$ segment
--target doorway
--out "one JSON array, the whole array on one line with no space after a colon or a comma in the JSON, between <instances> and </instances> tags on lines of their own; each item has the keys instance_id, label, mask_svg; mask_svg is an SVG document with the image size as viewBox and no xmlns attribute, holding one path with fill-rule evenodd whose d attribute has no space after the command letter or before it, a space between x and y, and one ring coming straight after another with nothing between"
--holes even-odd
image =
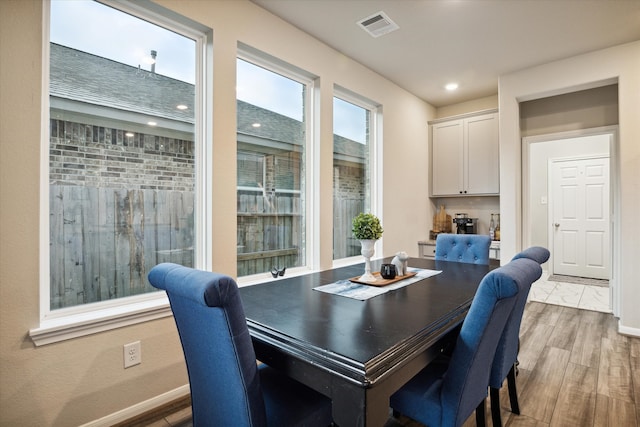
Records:
<instances>
[{"instance_id":1,"label":"doorway","mask_svg":"<svg viewBox=\"0 0 640 427\"><path fill-rule=\"evenodd\" d=\"M547 274L566 274L598 278L595 274L574 271L559 273L557 267L563 272L563 263L570 265L581 258L587 260L591 264L599 264L593 260L594 253L577 254L575 250L578 245L586 247L586 243L579 243L576 236L576 243L571 242L567 249L573 245L571 256L565 254L564 260L556 258L556 253L565 251L562 245L558 248L554 247L555 224L560 223L559 228L563 229L562 222L554 221L552 209L559 203L563 203L562 196L553 195L553 165L559 166L561 161L567 162L600 158L609 159L605 175L608 182L600 194L601 198L606 197L610 205L606 207L601 203L600 208L609 212L608 229L607 235L594 233L582 239L600 240L603 246L598 256L601 264L607 266L608 270L604 275L609 281L609 302L615 315L618 305L615 272L617 267L615 263L617 223L617 201L616 166L617 150L616 146L617 126L605 127L527 137L523 138L523 186L522 213L523 247L537 245L549 248L553 255L543 268Z\"/></svg>"}]
</instances>

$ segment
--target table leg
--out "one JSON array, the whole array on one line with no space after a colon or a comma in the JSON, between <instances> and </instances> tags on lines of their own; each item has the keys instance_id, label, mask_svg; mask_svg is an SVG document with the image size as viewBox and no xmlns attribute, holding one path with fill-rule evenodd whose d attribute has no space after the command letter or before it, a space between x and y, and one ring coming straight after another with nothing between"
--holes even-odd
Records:
<instances>
[{"instance_id":1,"label":"table leg","mask_svg":"<svg viewBox=\"0 0 640 427\"><path fill-rule=\"evenodd\" d=\"M389 396L375 389L367 389L348 383L343 383L335 387L332 394L332 406L334 422L341 427L348 427L383 426L387 421L389 414Z\"/></svg>"}]
</instances>

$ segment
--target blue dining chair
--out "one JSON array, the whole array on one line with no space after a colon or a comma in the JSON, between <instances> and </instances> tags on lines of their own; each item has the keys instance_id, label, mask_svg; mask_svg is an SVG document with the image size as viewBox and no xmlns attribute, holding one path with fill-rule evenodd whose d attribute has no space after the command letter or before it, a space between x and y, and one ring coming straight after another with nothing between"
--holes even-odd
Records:
<instances>
[{"instance_id":1,"label":"blue dining chair","mask_svg":"<svg viewBox=\"0 0 640 427\"><path fill-rule=\"evenodd\" d=\"M436 236L435 260L451 261L469 263L489 265L489 249L491 242L489 235L469 234L455 234L441 233Z\"/></svg>"},{"instance_id":2,"label":"blue dining chair","mask_svg":"<svg viewBox=\"0 0 640 427\"><path fill-rule=\"evenodd\" d=\"M330 399L263 364L257 365L254 351L237 285L231 277L216 273L203 271L169 263L163 263L152 268L147 277L153 286L166 291L170 302L184 352L190 385L194 426L236 426L251 427L274 426L329 426L332 422Z\"/></svg>"},{"instance_id":3,"label":"blue dining chair","mask_svg":"<svg viewBox=\"0 0 640 427\"><path fill-rule=\"evenodd\" d=\"M496 348L507 320L516 303L517 296L533 275L527 272L535 267L539 268L538 264L528 259L514 261L490 272L481 281L459 333L454 349L450 358L441 357L429 365L391 396L390 405L394 412L402 414L430 427L460 427L475 409L477 426L485 427L485 401L488 393L489 377Z\"/></svg>"},{"instance_id":4,"label":"blue dining chair","mask_svg":"<svg viewBox=\"0 0 640 427\"><path fill-rule=\"evenodd\" d=\"M523 314L530 288L532 283L539 279L542 273L542 268L534 270L529 285L519 294L515 307L508 320L497 348L491 370L490 381L490 397L493 426L501 426L500 402L499 391L506 377L511 408L511 412L518 415L520 414L516 383L517 367L517 359L519 348L519 333ZM531 260L540 266L549 259L550 253L546 248L538 246L532 246L513 256L512 260L525 259Z\"/></svg>"}]
</instances>

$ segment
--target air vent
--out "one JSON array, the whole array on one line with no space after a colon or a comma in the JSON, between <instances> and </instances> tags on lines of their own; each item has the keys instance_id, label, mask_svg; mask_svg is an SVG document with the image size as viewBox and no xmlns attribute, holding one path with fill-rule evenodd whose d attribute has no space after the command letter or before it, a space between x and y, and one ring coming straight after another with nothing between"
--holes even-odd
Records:
<instances>
[{"instance_id":1,"label":"air vent","mask_svg":"<svg viewBox=\"0 0 640 427\"><path fill-rule=\"evenodd\" d=\"M396 23L391 20L385 13L381 11L359 21L358 20L358 25L360 26L368 33L373 37L376 38L398 29L399 27Z\"/></svg>"}]
</instances>

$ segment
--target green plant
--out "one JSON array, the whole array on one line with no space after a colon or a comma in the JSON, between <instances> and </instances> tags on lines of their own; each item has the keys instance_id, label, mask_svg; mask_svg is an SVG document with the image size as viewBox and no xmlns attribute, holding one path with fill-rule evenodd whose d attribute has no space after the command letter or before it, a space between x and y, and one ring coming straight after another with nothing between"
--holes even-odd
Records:
<instances>
[{"instance_id":1,"label":"green plant","mask_svg":"<svg viewBox=\"0 0 640 427\"><path fill-rule=\"evenodd\" d=\"M361 213L352 219L352 230L354 237L360 240L377 240L383 235L383 229L378 218L374 215L370 213Z\"/></svg>"}]
</instances>

